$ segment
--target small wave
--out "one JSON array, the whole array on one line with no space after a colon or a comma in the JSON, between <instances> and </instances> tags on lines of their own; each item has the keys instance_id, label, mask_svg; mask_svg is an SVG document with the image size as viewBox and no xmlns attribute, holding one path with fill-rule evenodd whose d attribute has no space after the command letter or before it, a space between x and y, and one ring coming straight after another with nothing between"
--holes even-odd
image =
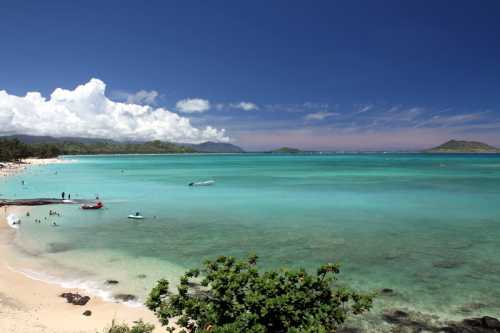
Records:
<instances>
[{"instance_id":1,"label":"small wave","mask_svg":"<svg viewBox=\"0 0 500 333\"><path fill-rule=\"evenodd\" d=\"M54 276L53 275L28 269L15 269L9 265L10 270L17 272L33 280L55 285L57 285L65 289L76 289L81 290L104 301L109 302L120 303L132 307L144 307L143 303L139 301L122 301L114 298L112 292L106 289L98 283L89 280L77 279L65 279Z\"/></svg>"},{"instance_id":2,"label":"small wave","mask_svg":"<svg viewBox=\"0 0 500 333\"><path fill-rule=\"evenodd\" d=\"M6 219L7 223L11 228L18 229L21 222L21 221L17 215L13 214L9 214Z\"/></svg>"}]
</instances>

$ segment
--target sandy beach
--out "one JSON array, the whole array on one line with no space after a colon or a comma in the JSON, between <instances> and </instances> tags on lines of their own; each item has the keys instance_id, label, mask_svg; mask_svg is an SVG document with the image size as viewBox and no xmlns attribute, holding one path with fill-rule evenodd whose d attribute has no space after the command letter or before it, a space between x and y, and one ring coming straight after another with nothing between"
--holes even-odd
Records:
<instances>
[{"instance_id":1,"label":"sandy beach","mask_svg":"<svg viewBox=\"0 0 500 333\"><path fill-rule=\"evenodd\" d=\"M110 326L113 319L118 323L126 323L131 324L135 321L141 319L156 326L155 332L164 332L153 313L142 307L132 307L119 303L107 302L88 294L84 291L75 289L67 289L54 285L31 279L13 269L7 260L13 253L12 242L15 236L16 230L7 224L6 217L10 214L24 216L28 209L27 207L2 207L0 211L0 332L5 333L74 333L79 332L90 333L103 332L105 328ZM0 176L7 176L23 171L27 166L54 163L66 163L60 159L31 159L25 160L25 164L9 164L1 170ZM66 299L58 296L66 291L91 296L91 300L84 306L74 305L66 302ZM85 310L90 310L92 314L88 316L82 315Z\"/></svg>"},{"instance_id":2,"label":"sandy beach","mask_svg":"<svg viewBox=\"0 0 500 333\"><path fill-rule=\"evenodd\" d=\"M68 159L54 158L41 159L35 158L26 158L28 159L23 159L20 163L16 162L0 162L0 177L4 177L16 174L24 170L29 167L34 166L52 164L70 163L74 161Z\"/></svg>"}]
</instances>

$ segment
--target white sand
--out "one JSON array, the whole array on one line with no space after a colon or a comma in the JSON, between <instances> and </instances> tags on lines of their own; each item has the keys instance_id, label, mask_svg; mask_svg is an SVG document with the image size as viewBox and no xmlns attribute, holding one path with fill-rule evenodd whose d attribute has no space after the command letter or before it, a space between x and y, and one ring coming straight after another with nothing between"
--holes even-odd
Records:
<instances>
[{"instance_id":1,"label":"white sand","mask_svg":"<svg viewBox=\"0 0 500 333\"><path fill-rule=\"evenodd\" d=\"M0 162L0 177L9 176L16 174L22 171L31 166L54 164L69 163L73 162L72 160L57 158L38 159L36 158L28 158L21 161L21 163L11 162Z\"/></svg>"}]
</instances>

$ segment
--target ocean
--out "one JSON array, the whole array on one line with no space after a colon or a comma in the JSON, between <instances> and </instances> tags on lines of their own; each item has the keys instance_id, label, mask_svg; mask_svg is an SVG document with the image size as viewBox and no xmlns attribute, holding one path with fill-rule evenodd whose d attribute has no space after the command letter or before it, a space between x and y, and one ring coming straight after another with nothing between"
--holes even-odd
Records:
<instances>
[{"instance_id":1,"label":"ocean","mask_svg":"<svg viewBox=\"0 0 500 333\"><path fill-rule=\"evenodd\" d=\"M98 195L105 205L104 210L82 211L78 205L43 206L33 208L29 217L23 216L15 239L16 255L9 259L14 268L32 277L72 287L82 287L105 298L121 293L134 294L142 301L157 279L164 277L174 281L187 269L200 266L205 259L227 254L243 258L253 251L259 255L261 268L269 269L303 267L313 272L322 263L337 262L341 264L340 284L346 284L363 291L378 291L387 287L394 291L377 297L374 314L395 307L451 319L500 313L500 155L348 154L281 155L277 154L186 154L182 155L122 155L65 157L77 162L34 167L18 175L0 180L1 198L59 197L62 191L71 194L72 199L92 199ZM191 181L216 180L213 186L189 187ZM130 220L126 216L140 211L145 220ZM118 285L106 285L108 279L119 280ZM49 216L49 210L55 210L62 216Z\"/></svg>"}]
</instances>

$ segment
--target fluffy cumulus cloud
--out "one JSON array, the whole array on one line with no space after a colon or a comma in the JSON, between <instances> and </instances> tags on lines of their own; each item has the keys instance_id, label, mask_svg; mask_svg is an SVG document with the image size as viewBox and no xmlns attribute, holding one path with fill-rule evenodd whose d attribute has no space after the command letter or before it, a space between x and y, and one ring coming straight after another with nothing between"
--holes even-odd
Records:
<instances>
[{"instance_id":1,"label":"fluffy cumulus cloud","mask_svg":"<svg viewBox=\"0 0 500 333\"><path fill-rule=\"evenodd\" d=\"M198 113L208 111L210 108L210 102L207 100L199 98L194 98L190 99L184 99L177 102L176 105L177 110L184 113Z\"/></svg>"},{"instance_id":2,"label":"fluffy cumulus cloud","mask_svg":"<svg viewBox=\"0 0 500 333\"><path fill-rule=\"evenodd\" d=\"M223 131L208 126L204 128L197 128L192 126L189 119L162 108L154 108L150 106L131 103L115 102L106 97L105 92L106 87L105 83L97 79L92 80L71 90L56 88L48 100L38 92L29 92L24 96L9 95L5 90L0 90L0 132L5 134L18 133L37 135L68 136L107 138L119 140L152 140L157 139L167 141L193 143L197 143L205 141L216 141L225 142L230 141Z\"/></svg>"}]
</instances>

